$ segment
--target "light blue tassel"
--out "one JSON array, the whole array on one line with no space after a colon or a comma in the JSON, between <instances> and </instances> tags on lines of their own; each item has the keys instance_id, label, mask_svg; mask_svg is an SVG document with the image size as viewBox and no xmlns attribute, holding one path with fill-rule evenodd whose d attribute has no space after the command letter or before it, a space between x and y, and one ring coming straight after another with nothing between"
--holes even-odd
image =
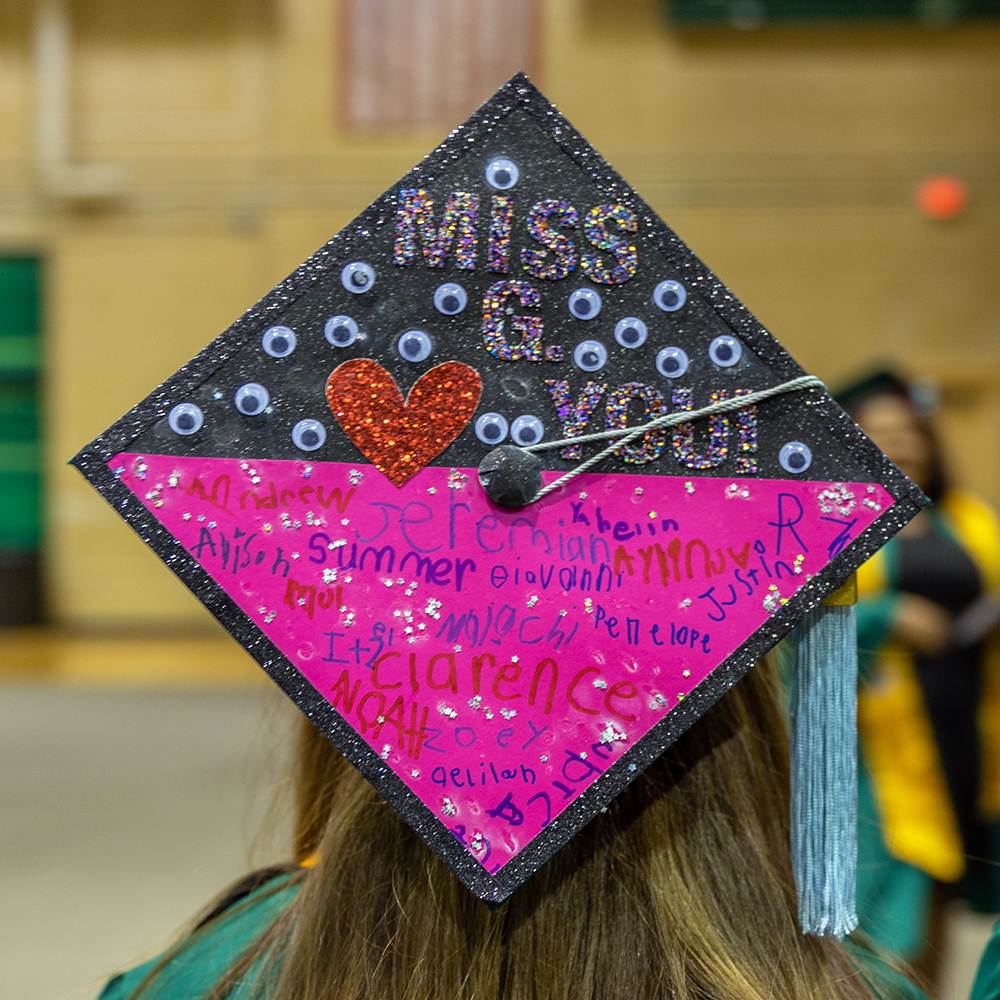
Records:
<instances>
[{"instance_id":1,"label":"light blue tassel","mask_svg":"<svg viewBox=\"0 0 1000 1000\"><path fill-rule=\"evenodd\" d=\"M792 865L799 898L799 920L804 933L841 939L858 926L855 905L857 858L857 650L855 606L822 606L810 612L794 630L795 664L791 695L792 734L791 765L792 812L791 817Z\"/></svg>"}]
</instances>

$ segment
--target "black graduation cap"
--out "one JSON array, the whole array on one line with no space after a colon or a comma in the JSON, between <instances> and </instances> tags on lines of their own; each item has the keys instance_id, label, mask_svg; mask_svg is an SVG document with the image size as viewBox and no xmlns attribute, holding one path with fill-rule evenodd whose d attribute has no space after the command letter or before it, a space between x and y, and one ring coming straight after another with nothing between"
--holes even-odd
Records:
<instances>
[{"instance_id":1,"label":"black graduation cap","mask_svg":"<svg viewBox=\"0 0 1000 1000\"><path fill-rule=\"evenodd\" d=\"M180 370L75 457L75 465L285 691L476 895L494 905L508 896L917 511L924 499L745 308L523 75L517 75L425 159Z\"/></svg>"}]
</instances>

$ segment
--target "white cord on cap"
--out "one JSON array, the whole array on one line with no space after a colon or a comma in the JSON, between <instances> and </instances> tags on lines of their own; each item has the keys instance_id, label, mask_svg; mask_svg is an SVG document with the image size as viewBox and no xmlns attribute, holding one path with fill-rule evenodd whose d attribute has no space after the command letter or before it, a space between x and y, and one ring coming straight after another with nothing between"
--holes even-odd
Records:
<instances>
[{"instance_id":1,"label":"white cord on cap","mask_svg":"<svg viewBox=\"0 0 1000 1000\"><path fill-rule=\"evenodd\" d=\"M741 409L781 394L808 388L826 388L822 380L814 376L802 376L770 388L720 401L696 410L681 411L661 416L641 425L549 441L545 441L525 447L523 451L534 452L574 444L618 438L613 444L578 465L567 473L543 488L530 502L534 502L562 487L628 443L654 430L669 427L718 414Z\"/></svg>"}]
</instances>

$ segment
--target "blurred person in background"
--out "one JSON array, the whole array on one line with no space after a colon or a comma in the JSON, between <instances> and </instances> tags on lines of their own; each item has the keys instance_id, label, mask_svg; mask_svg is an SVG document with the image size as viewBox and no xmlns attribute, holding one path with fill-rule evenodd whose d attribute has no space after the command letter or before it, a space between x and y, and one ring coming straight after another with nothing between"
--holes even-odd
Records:
<instances>
[{"instance_id":1,"label":"blurred person in background","mask_svg":"<svg viewBox=\"0 0 1000 1000\"><path fill-rule=\"evenodd\" d=\"M1000 648L995 640L1000 608L994 596L1000 581L1000 533L995 512L980 499L950 486L936 435L913 387L895 374L882 370L842 391L837 398L870 438L933 502L859 570L858 639L862 685L859 694L860 743L858 912L862 928L901 957L912 962L933 983L941 954L943 908L949 898L962 898L980 912L1000 912L1000 880L996 873L996 818L1000 812Z\"/></svg>"}]
</instances>

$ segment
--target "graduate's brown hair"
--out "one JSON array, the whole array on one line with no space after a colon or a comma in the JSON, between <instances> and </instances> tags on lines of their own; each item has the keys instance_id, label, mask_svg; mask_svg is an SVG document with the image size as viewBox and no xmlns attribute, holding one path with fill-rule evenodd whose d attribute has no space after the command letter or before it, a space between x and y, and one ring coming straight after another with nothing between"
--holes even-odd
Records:
<instances>
[{"instance_id":1,"label":"graduate's brown hair","mask_svg":"<svg viewBox=\"0 0 1000 1000\"><path fill-rule=\"evenodd\" d=\"M302 728L298 780L299 802L298 849L300 862L318 851L320 862L300 872L301 892L209 995L220 1000L255 966L256 996L277 1000L653 1000L657 998L767 999L873 997L842 944L801 934L790 862L788 745L775 667L770 658L742 680L684 736L493 914L471 894L366 782L308 723Z\"/></svg>"}]
</instances>

